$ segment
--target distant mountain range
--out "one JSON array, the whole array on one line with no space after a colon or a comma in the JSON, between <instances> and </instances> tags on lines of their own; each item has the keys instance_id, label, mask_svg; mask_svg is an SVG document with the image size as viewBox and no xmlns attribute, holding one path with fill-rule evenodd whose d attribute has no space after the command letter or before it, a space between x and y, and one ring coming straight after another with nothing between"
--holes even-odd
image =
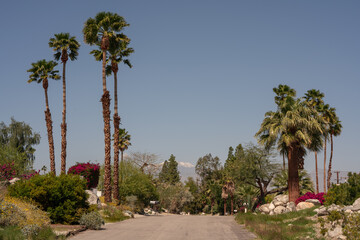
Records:
<instances>
[{"instance_id":1,"label":"distant mountain range","mask_svg":"<svg viewBox=\"0 0 360 240\"><path fill-rule=\"evenodd\" d=\"M192 164L188 162L178 162L178 169L180 173L181 179L182 183L183 182L189 178L187 177L193 177L195 181L196 177L195 168L196 167Z\"/></svg>"}]
</instances>

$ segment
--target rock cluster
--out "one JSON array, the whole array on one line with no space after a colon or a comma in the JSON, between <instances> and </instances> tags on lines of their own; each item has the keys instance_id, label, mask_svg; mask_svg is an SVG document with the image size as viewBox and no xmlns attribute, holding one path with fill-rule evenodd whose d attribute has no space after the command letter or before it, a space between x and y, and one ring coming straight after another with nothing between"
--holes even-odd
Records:
<instances>
[{"instance_id":1,"label":"rock cluster","mask_svg":"<svg viewBox=\"0 0 360 240\"><path fill-rule=\"evenodd\" d=\"M314 210L316 213L317 211L317 216L323 216L330 215L328 214L332 211L337 211L346 213L350 214L355 213L360 213L360 199L359 197L352 205L346 206L341 206L333 204L330 205L326 207L325 206L321 206L320 208Z\"/></svg>"}]
</instances>

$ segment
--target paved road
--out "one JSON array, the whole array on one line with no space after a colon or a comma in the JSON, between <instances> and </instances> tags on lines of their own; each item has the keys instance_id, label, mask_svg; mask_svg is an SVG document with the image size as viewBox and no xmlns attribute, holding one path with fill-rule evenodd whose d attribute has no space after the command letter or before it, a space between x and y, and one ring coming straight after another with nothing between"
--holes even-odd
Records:
<instances>
[{"instance_id":1,"label":"paved road","mask_svg":"<svg viewBox=\"0 0 360 240\"><path fill-rule=\"evenodd\" d=\"M119 239L125 240L129 239L134 240L218 240L222 239L231 240L248 240L257 238L253 234L247 231L243 226L236 223L233 217L229 216L191 216L169 215L167 216L153 216L130 219L122 222L105 225L104 230L100 230L96 231L92 230L87 230L69 239L74 240L100 240L104 239L108 240Z\"/></svg>"}]
</instances>

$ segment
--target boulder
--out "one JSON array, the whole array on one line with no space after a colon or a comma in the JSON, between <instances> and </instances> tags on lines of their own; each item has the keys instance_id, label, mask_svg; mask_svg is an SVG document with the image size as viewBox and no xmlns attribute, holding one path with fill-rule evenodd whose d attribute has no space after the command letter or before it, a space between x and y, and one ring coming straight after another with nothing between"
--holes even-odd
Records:
<instances>
[{"instance_id":1,"label":"boulder","mask_svg":"<svg viewBox=\"0 0 360 240\"><path fill-rule=\"evenodd\" d=\"M357 201L356 199L352 205L355 206L360 205L360 198L357 199Z\"/></svg>"},{"instance_id":2,"label":"boulder","mask_svg":"<svg viewBox=\"0 0 360 240\"><path fill-rule=\"evenodd\" d=\"M313 205L317 206L321 205L321 202L317 199L309 199L305 200L305 202L309 202L315 204Z\"/></svg>"},{"instance_id":3,"label":"boulder","mask_svg":"<svg viewBox=\"0 0 360 240\"><path fill-rule=\"evenodd\" d=\"M296 206L294 202L288 202L286 206L286 209L290 210L288 211L291 212L296 211Z\"/></svg>"},{"instance_id":4,"label":"boulder","mask_svg":"<svg viewBox=\"0 0 360 240\"><path fill-rule=\"evenodd\" d=\"M289 196L287 195L279 195L274 198L274 202L283 202L281 203L285 204L289 202Z\"/></svg>"},{"instance_id":5,"label":"boulder","mask_svg":"<svg viewBox=\"0 0 360 240\"><path fill-rule=\"evenodd\" d=\"M274 210L276 206L272 203L274 202L271 202L269 206L270 211L271 210Z\"/></svg>"},{"instance_id":6,"label":"boulder","mask_svg":"<svg viewBox=\"0 0 360 240\"><path fill-rule=\"evenodd\" d=\"M285 203L281 201L274 200L272 203L273 203L275 207L280 206L286 206L286 203Z\"/></svg>"},{"instance_id":7,"label":"boulder","mask_svg":"<svg viewBox=\"0 0 360 240\"><path fill-rule=\"evenodd\" d=\"M124 213L123 214L126 216L131 217L129 218L134 218L134 214L130 211L126 210L122 212Z\"/></svg>"},{"instance_id":8,"label":"boulder","mask_svg":"<svg viewBox=\"0 0 360 240\"><path fill-rule=\"evenodd\" d=\"M274 213L276 214L280 214L286 211L286 208L282 206L278 206L274 209Z\"/></svg>"},{"instance_id":9,"label":"boulder","mask_svg":"<svg viewBox=\"0 0 360 240\"><path fill-rule=\"evenodd\" d=\"M339 225L337 225L333 230L329 230L328 232L328 236L331 238L335 238L341 235L342 235L342 227Z\"/></svg>"},{"instance_id":10,"label":"boulder","mask_svg":"<svg viewBox=\"0 0 360 240\"><path fill-rule=\"evenodd\" d=\"M270 211L269 215L274 215L274 211L272 211L274 210Z\"/></svg>"},{"instance_id":11,"label":"boulder","mask_svg":"<svg viewBox=\"0 0 360 240\"><path fill-rule=\"evenodd\" d=\"M9 181L9 182L11 185L20 180L19 178L14 178L10 180Z\"/></svg>"},{"instance_id":12,"label":"boulder","mask_svg":"<svg viewBox=\"0 0 360 240\"><path fill-rule=\"evenodd\" d=\"M99 198L93 191L89 190L85 190L85 191L88 195L88 197L87 202L90 204L88 205L93 205L95 204L99 206L97 207L101 207L101 202Z\"/></svg>"},{"instance_id":13,"label":"boulder","mask_svg":"<svg viewBox=\"0 0 360 240\"><path fill-rule=\"evenodd\" d=\"M351 207L350 210L355 211L359 211L360 209L360 205L355 205Z\"/></svg>"},{"instance_id":14,"label":"boulder","mask_svg":"<svg viewBox=\"0 0 360 240\"><path fill-rule=\"evenodd\" d=\"M261 205L259 208L260 213L261 212L268 213L270 212L269 205L271 204L263 204L265 205Z\"/></svg>"},{"instance_id":15,"label":"boulder","mask_svg":"<svg viewBox=\"0 0 360 240\"><path fill-rule=\"evenodd\" d=\"M316 206L312 203L306 202L300 202L296 207L296 209L297 211L306 209Z\"/></svg>"}]
</instances>

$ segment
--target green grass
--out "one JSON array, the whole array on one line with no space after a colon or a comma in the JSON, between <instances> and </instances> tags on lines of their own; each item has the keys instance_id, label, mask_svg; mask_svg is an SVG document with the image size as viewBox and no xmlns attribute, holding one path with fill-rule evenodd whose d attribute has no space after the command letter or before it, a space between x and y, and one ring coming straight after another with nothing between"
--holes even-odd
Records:
<instances>
[{"instance_id":1,"label":"green grass","mask_svg":"<svg viewBox=\"0 0 360 240\"><path fill-rule=\"evenodd\" d=\"M270 216L270 215L248 213L246 214L237 214L236 219L238 223L243 224L249 229L259 236L260 239L269 240L284 240L301 239L305 239L308 235L312 239L316 239L314 230L313 225L316 223L310 219L308 219L316 214L313 210L317 207L312 208L296 212L292 212L284 214Z\"/></svg>"},{"instance_id":2,"label":"green grass","mask_svg":"<svg viewBox=\"0 0 360 240\"><path fill-rule=\"evenodd\" d=\"M113 222L117 222L125 220L129 218L123 214L122 210L117 208L118 207L112 206L107 206L100 210L99 212L103 218L106 223Z\"/></svg>"},{"instance_id":3,"label":"green grass","mask_svg":"<svg viewBox=\"0 0 360 240\"><path fill-rule=\"evenodd\" d=\"M15 226L7 226L9 227L0 228L0 240L26 240L26 238L21 231L21 229ZM54 240L59 239L49 226L45 228L42 228L38 233L38 234L31 236L31 240Z\"/></svg>"}]
</instances>

